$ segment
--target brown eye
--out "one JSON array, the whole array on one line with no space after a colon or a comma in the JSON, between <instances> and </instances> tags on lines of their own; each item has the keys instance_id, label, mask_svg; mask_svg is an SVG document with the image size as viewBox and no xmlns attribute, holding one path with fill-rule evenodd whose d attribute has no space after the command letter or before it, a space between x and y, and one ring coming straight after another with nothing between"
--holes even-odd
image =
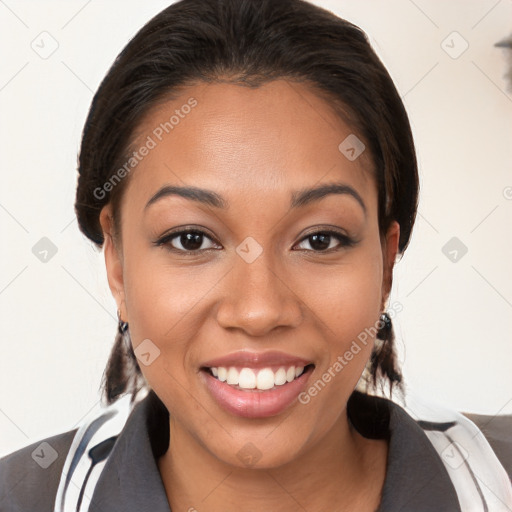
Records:
<instances>
[{"instance_id":1,"label":"brown eye","mask_svg":"<svg viewBox=\"0 0 512 512\"><path fill-rule=\"evenodd\" d=\"M200 249L202 245L203 241L203 234L194 232L190 232L188 233L184 233L179 236L179 242L185 250L192 250L192 251Z\"/></svg>"},{"instance_id":2,"label":"brown eye","mask_svg":"<svg viewBox=\"0 0 512 512\"><path fill-rule=\"evenodd\" d=\"M315 250L325 250L329 248L332 236L328 234L319 233L321 234L310 235L308 238L310 242L310 246Z\"/></svg>"},{"instance_id":3,"label":"brown eye","mask_svg":"<svg viewBox=\"0 0 512 512\"><path fill-rule=\"evenodd\" d=\"M181 252L197 252L219 247L204 232L197 230L185 230L168 234L156 242L156 246L166 246L171 250ZM206 242L206 248L204 245Z\"/></svg>"},{"instance_id":4,"label":"brown eye","mask_svg":"<svg viewBox=\"0 0 512 512\"><path fill-rule=\"evenodd\" d=\"M354 246L355 242L344 234L332 231L318 231L320 232L313 233L305 237L298 246L308 242L310 249L304 247L301 249L310 250L317 252L324 252L332 250L330 249L336 250L340 248Z\"/></svg>"}]
</instances>

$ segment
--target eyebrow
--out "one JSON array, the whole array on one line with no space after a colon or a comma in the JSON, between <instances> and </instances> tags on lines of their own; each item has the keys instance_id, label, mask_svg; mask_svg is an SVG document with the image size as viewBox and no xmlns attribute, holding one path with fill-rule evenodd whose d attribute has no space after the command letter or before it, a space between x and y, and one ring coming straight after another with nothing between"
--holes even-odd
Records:
<instances>
[{"instance_id":1,"label":"eyebrow","mask_svg":"<svg viewBox=\"0 0 512 512\"><path fill-rule=\"evenodd\" d=\"M218 194L212 191L195 187L190 187L170 186L168 185L161 188L154 194L146 204L145 209L165 197L176 195L188 199L217 208L226 209L228 206L226 201Z\"/></svg>"},{"instance_id":2,"label":"eyebrow","mask_svg":"<svg viewBox=\"0 0 512 512\"><path fill-rule=\"evenodd\" d=\"M176 186L166 185L161 188L150 198L145 207L145 209L163 198L171 196L177 196L192 200L209 206L221 209L227 209L230 204L214 191L191 186ZM295 208L304 207L312 202L317 201L329 195L335 194L352 196L359 203L366 215L367 210L364 202L359 193L352 186L342 183L331 183L322 185L312 188L307 188L296 191L292 193L291 198L290 207Z\"/></svg>"},{"instance_id":3,"label":"eyebrow","mask_svg":"<svg viewBox=\"0 0 512 512\"><path fill-rule=\"evenodd\" d=\"M317 187L304 189L297 191L292 194L291 204L291 208L303 207L304 206L332 194L348 195L354 198L360 205L366 215L367 211L365 203L359 193L352 186L342 183L332 183L328 184L324 184Z\"/></svg>"}]
</instances>

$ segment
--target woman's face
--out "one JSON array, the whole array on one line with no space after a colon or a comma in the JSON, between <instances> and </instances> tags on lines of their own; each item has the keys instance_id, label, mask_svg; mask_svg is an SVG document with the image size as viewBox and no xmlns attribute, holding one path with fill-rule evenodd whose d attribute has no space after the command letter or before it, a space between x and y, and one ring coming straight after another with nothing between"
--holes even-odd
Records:
<instances>
[{"instance_id":1,"label":"woman's face","mask_svg":"<svg viewBox=\"0 0 512 512\"><path fill-rule=\"evenodd\" d=\"M397 249L399 229L396 222L381 241L378 228L377 189L371 174L370 154L354 144L352 131L332 110L330 105L305 86L278 79L254 89L230 84L198 85L184 89L179 97L152 110L140 125L135 148L147 147L139 152L124 193L121 208L121 243L116 247L107 235L105 253L109 282L125 320L129 322L132 342L145 378L170 411L172 434L192 441L219 460L237 466L276 467L304 454L329 434L340 420L346 422L345 407L371 353L374 337L361 335L376 325L391 283L391 271ZM111 230L109 206L100 215L105 233ZM195 194L181 190L192 186ZM336 184L338 189L321 189Z\"/></svg>"}]
</instances>

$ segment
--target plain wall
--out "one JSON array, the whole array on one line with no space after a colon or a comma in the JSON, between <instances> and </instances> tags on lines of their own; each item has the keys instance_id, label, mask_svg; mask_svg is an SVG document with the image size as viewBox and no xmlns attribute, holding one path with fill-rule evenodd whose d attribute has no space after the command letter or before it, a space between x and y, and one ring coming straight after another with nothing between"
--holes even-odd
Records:
<instances>
[{"instance_id":1,"label":"plain wall","mask_svg":"<svg viewBox=\"0 0 512 512\"><path fill-rule=\"evenodd\" d=\"M391 302L400 301L404 310L393 320L406 382L411 389L454 409L491 414L512 412L512 177L511 170L512 96L505 83L506 64L505 51L493 46L511 32L512 5L511 1L343 1L315 1L362 27L393 77L408 110L416 140L421 176L420 207L411 243L402 260L397 263ZM0 274L0 455L44 437L73 428L87 413L99 407L99 385L116 329L116 307L107 285L102 255L78 231L73 209L76 180L76 162L82 128L92 96L119 51L145 22L170 2L111 1L12 1L0 3L0 40L3 50L0 69L1 149L0 224L2 236ZM44 263L33 254L33 247L45 236L56 246L57 253ZM468 248L464 256L456 246L443 249L454 236ZM55 53L43 60L32 47L49 50L58 43ZM447 256L454 248L459 251L455 263Z\"/></svg>"}]
</instances>

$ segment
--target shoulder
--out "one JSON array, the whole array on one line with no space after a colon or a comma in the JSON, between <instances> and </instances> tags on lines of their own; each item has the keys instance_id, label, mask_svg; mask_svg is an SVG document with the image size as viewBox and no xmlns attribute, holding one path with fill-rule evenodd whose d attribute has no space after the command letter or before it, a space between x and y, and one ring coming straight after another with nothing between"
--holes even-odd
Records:
<instances>
[{"instance_id":1,"label":"shoulder","mask_svg":"<svg viewBox=\"0 0 512 512\"><path fill-rule=\"evenodd\" d=\"M510 479L512 480L512 415L506 415L498 416L464 413L464 415L474 423L484 435L501 463L507 472Z\"/></svg>"},{"instance_id":2,"label":"shoulder","mask_svg":"<svg viewBox=\"0 0 512 512\"><path fill-rule=\"evenodd\" d=\"M492 437L497 435L497 426L506 427L508 422L497 421L490 429L490 423L485 429L486 416L475 422L475 417L471 415L467 416L454 410L450 410L412 394L408 396L405 408L407 412L423 430L440 458L457 493L462 510L470 510L475 503L480 503L483 510L499 510L504 503L512 510L512 487L510 477L510 465L504 464L502 449L492 445ZM503 432L503 446L510 446L510 435Z\"/></svg>"},{"instance_id":3,"label":"shoulder","mask_svg":"<svg viewBox=\"0 0 512 512\"><path fill-rule=\"evenodd\" d=\"M33 443L1 458L0 459L0 509L4 512L19 512L33 510L40 512L53 511L56 494L65 460L77 429L74 429Z\"/></svg>"},{"instance_id":4,"label":"shoulder","mask_svg":"<svg viewBox=\"0 0 512 512\"><path fill-rule=\"evenodd\" d=\"M36 510L40 512L53 512L54 508L62 506L63 501L79 504L84 497L82 493L85 484L93 487L101 470L91 477L90 471L97 463L102 469L137 400L133 395L127 394L106 407L102 406L100 411L94 411L82 420L81 424L75 429L38 441L20 449L0 459L0 512L22 512ZM61 482L62 473L66 474L66 482Z\"/></svg>"}]
</instances>

